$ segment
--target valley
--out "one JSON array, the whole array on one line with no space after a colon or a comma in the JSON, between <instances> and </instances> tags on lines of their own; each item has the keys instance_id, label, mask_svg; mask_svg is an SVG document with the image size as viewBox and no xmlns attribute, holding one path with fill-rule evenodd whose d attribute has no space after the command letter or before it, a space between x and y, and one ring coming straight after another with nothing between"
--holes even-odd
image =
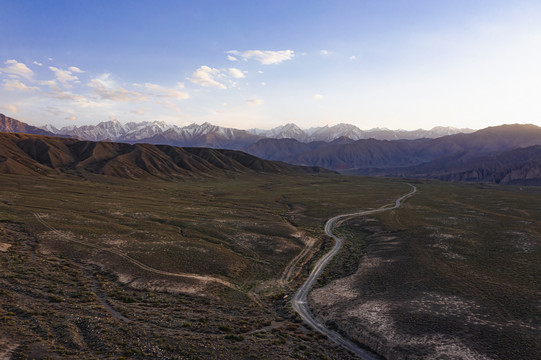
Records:
<instances>
[{"instance_id":1,"label":"valley","mask_svg":"<svg viewBox=\"0 0 541 360\"><path fill-rule=\"evenodd\" d=\"M0 360L541 360L541 32L541 1L311 1L34 1L2 0L0 18Z\"/></svg>"},{"instance_id":2,"label":"valley","mask_svg":"<svg viewBox=\"0 0 541 360\"><path fill-rule=\"evenodd\" d=\"M537 303L541 295L540 273L536 265L541 257L540 188L457 183L418 179L350 176L319 168L260 159L241 151L161 145L81 141L75 139L14 133L0 133L0 249L2 296L0 319L7 335L0 338L0 356L11 358L190 358L207 359L294 358L309 359L388 358L529 359L537 357L541 318ZM517 165L524 156L534 169L538 145L488 156L494 170ZM505 143L475 141L477 149L509 148L538 141L536 132L527 130L523 137L512 137L504 130ZM451 149L464 140L460 138L443 139ZM537 179L536 171L526 171L519 180ZM426 147L433 140L420 140L416 146ZM456 157L456 164L462 164L467 154ZM410 142L391 145L408 149ZM417 169L431 169L430 161ZM481 132L463 136L484 137Z\"/></svg>"},{"instance_id":3,"label":"valley","mask_svg":"<svg viewBox=\"0 0 541 360\"><path fill-rule=\"evenodd\" d=\"M50 358L113 357L153 358L160 356L171 358L266 358L261 349L273 349L267 358L350 358L349 354L302 324L292 311L285 296L294 290L326 242L320 228L329 215L342 209L355 210L360 202L380 206L392 201L393 193L400 194L408 186L396 181L379 182L323 175L302 177L287 175L239 175L234 178L206 179L175 181L104 178L92 181L59 177L33 177L2 174L0 198L1 243L9 246L6 252L0 252L2 292L2 341L15 359L41 354ZM285 269L308 244L313 244L298 261L285 284L282 280ZM316 198L306 196L319 189L326 191Z\"/></svg>"},{"instance_id":4,"label":"valley","mask_svg":"<svg viewBox=\"0 0 541 360\"><path fill-rule=\"evenodd\" d=\"M103 177L90 180L66 177L4 175L0 177L1 270L1 352L15 359L44 356L51 358L213 358L248 359L252 358L351 359L355 356L315 331L294 312L289 301L318 259L332 248L334 241L323 234L324 222L338 214L374 210L392 203L411 188L401 180L330 175L247 174L176 181ZM388 358L451 356L466 359L526 359L538 356L540 314L536 304L540 291L538 262L541 256L541 230L538 217L540 192L536 187L523 188L416 182L418 193L397 209L343 220L332 231L345 240L343 247L325 269L307 300L317 319L333 331Z\"/></svg>"}]
</instances>

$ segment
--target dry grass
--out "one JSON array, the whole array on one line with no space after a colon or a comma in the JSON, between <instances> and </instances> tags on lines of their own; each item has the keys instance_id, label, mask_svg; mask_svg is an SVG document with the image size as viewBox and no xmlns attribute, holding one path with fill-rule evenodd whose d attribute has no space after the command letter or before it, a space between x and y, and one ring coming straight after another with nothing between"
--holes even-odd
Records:
<instances>
[{"instance_id":1,"label":"dry grass","mask_svg":"<svg viewBox=\"0 0 541 360\"><path fill-rule=\"evenodd\" d=\"M0 334L10 334L8 341L16 347L3 346L0 351L12 351L14 358L34 357L59 358L195 358L250 359L254 358L347 359L349 355L297 323L282 295L290 291L288 285L302 280L301 265L309 266L311 257L322 247L321 228L326 218L343 209L356 210L362 202L377 207L408 187L400 182L333 176L247 176L234 179L192 180L179 182L122 180L104 178L99 181L62 178L38 178L2 175L0 182L0 222L3 226L0 243L11 245L0 256ZM312 247L299 258L308 243ZM252 301L258 299L260 307Z\"/></svg>"},{"instance_id":2,"label":"dry grass","mask_svg":"<svg viewBox=\"0 0 541 360\"><path fill-rule=\"evenodd\" d=\"M332 271L326 274L328 285L314 292L313 299L316 307L325 320L334 322L335 326L375 348L385 349L383 354L392 358L400 358L511 359L532 359L541 357L541 310L538 305L541 294L541 217L541 189L471 185L431 182L417 185L420 193L408 200L403 208L366 219L354 219L343 225L342 233L353 243L361 239L362 257L358 258L359 267L348 277L328 282L339 277ZM347 259L351 253L341 255L337 262Z\"/></svg>"}]
</instances>

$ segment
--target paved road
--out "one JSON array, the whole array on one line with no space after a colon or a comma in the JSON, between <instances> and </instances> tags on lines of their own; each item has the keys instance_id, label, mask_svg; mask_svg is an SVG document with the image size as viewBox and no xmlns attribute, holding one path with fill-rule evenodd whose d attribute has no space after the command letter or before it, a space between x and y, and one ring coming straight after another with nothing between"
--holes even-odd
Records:
<instances>
[{"instance_id":1,"label":"paved road","mask_svg":"<svg viewBox=\"0 0 541 360\"><path fill-rule=\"evenodd\" d=\"M380 358L371 352L361 348L351 341L343 337L339 334L327 328L318 320L315 317L310 310L307 303L307 297L317 279L321 274L325 267L342 247L343 240L332 233L332 228L337 221L349 217L362 216L387 211L398 208L402 201L416 193L417 189L414 185L409 184L414 190L396 200L394 206L390 207L383 207L378 209L340 215L334 217L328 220L325 225L325 233L336 241L333 248L318 261L307 279L297 291L292 299L292 304L295 311L300 315L303 320L316 330L325 335L331 340L349 350L363 360L375 360Z\"/></svg>"}]
</instances>

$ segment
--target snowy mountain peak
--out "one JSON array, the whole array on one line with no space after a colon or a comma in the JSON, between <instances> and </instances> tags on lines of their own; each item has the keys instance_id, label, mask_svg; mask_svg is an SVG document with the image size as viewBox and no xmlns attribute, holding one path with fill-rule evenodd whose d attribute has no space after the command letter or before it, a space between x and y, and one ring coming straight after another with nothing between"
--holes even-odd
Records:
<instances>
[{"instance_id":1,"label":"snowy mountain peak","mask_svg":"<svg viewBox=\"0 0 541 360\"><path fill-rule=\"evenodd\" d=\"M55 127L51 124L46 124L45 126L41 127L43 129L50 132L55 133L55 134L59 132L59 129Z\"/></svg>"},{"instance_id":2,"label":"snowy mountain peak","mask_svg":"<svg viewBox=\"0 0 541 360\"><path fill-rule=\"evenodd\" d=\"M168 124L162 121L156 121L130 122L123 125L117 120L109 120L96 125L68 126L58 129L51 125L45 125L43 129L59 135L94 141L111 140L121 142L145 142L175 144L183 146L200 146L241 148L241 144L248 144L264 137L280 139L289 138L302 142L320 141L329 142L336 140L340 142L372 138L383 140L434 138L464 132L472 132L473 130L439 126L429 130L391 130L384 128L375 128L363 131L353 124L340 123L332 126L327 125L304 130L293 123L288 123L269 130L253 129L247 131L217 126L207 122L200 125L195 123L182 127Z\"/></svg>"}]
</instances>

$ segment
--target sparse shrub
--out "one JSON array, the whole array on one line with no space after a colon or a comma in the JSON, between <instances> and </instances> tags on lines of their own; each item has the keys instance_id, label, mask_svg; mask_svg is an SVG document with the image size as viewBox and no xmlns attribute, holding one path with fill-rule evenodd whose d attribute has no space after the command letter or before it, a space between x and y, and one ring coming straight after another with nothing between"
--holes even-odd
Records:
<instances>
[{"instance_id":1,"label":"sparse shrub","mask_svg":"<svg viewBox=\"0 0 541 360\"><path fill-rule=\"evenodd\" d=\"M225 336L225 339L229 340L233 342L239 342L244 340L244 337L241 335L240 335L229 334Z\"/></svg>"},{"instance_id":2,"label":"sparse shrub","mask_svg":"<svg viewBox=\"0 0 541 360\"><path fill-rule=\"evenodd\" d=\"M228 326L224 325L220 325L219 328L219 330L226 332L230 332L233 330Z\"/></svg>"}]
</instances>

